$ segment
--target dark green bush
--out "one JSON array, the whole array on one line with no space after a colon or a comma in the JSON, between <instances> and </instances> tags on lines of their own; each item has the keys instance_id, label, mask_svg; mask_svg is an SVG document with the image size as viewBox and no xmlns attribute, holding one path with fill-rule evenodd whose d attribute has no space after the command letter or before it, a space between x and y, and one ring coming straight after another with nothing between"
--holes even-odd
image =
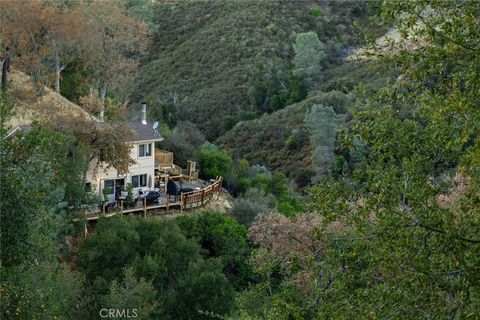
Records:
<instances>
[{"instance_id":1,"label":"dark green bush","mask_svg":"<svg viewBox=\"0 0 480 320\"><path fill-rule=\"evenodd\" d=\"M200 168L200 174L202 178L206 179L210 179L215 178L219 176L226 176L231 171L233 162L229 155L225 152L220 150L216 146L212 144L206 143L200 147L198 152L198 156Z\"/></svg>"}]
</instances>

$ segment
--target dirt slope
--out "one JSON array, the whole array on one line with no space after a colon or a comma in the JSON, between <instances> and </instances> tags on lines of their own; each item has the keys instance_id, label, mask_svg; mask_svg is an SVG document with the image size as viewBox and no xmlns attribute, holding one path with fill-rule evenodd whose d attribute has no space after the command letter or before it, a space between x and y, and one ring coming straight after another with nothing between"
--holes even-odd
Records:
<instances>
[{"instance_id":1,"label":"dirt slope","mask_svg":"<svg viewBox=\"0 0 480 320\"><path fill-rule=\"evenodd\" d=\"M87 112L77 105L69 101L65 98L47 87L35 85L29 76L19 71L13 70L10 74L10 83L14 104L14 116L8 121L8 125L13 126L24 124L31 124L34 120L43 121L53 116L58 117L82 117L86 119L94 119ZM39 96L38 91L42 91Z\"/></svg>"}]
</instances>

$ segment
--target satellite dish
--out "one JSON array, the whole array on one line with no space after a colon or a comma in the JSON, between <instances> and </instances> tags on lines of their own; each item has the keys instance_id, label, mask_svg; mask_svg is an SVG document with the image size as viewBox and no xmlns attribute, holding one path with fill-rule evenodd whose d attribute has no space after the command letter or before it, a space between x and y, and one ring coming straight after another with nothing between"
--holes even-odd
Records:
<instances>
[{"instance_id":1,"label":"satellite dish","mask_svg":"<svg viewBox=\"0 0 480 320\"><path fill-rule=\"evenodd\" d=\"M159 124L158 121L155 121L152 126L153 129L156 130Z\"/></svg>"}]
</instances>

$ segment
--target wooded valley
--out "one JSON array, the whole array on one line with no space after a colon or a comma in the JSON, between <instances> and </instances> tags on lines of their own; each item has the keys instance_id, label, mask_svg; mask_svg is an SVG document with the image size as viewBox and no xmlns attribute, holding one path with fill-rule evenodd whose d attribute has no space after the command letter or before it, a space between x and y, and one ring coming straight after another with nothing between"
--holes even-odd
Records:
<instances>
[{"instance_id":1,"label":"wooded valley","mask_svg":"<svg viewBox=\"0 0 480 320\"><path fill-rule=\"evenodd\" d=\"M0 0L0 60L3 72L0 87L0 314L2 319L101 319L105 318L286 320L324 319L480 319L480 108L480 1L364 1L282 0L260 1L120 0L116 1L48 0L15 1ZM159 149L172 155L180 178L178 196L195 190L181 189L195 176L199 194L211 181L223 181L223 192L215 198L222 208L211 206L166 214L125 215L123 204L144 187L170 198L166 179L175 175L153 163ZM86 219L86 210L103 208L103 215L93 224ZM152 174L134 171L147 160L152 158ZM104 215L109 196L113 197L117 214ZM153 137L143 138L131 130L132 123L143 124L141 134ZM109 169L119 176L107 187ZM96 163L93 182L87 180L92 164Z\"/></svg>"}]
</instances>

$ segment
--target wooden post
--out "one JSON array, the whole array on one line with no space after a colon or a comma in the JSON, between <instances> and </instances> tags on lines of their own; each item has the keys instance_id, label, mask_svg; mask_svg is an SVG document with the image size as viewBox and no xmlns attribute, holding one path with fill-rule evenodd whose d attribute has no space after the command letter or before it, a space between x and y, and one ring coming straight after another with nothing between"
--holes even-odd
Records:
<instances>
[{"instance_id":1,"label":"wooden post","mask_svg":"<svg viewBox=\"0 0 480 320\"><path fill-rule=\"evenodd\" d=\"M183 212L183 197L184 197L183 193L181 193L180 200L180 204L181 212Z\"/></svg>"},{"instance_id":2,"label":"wooden post","mask_svg":"<svg viewBox=\"0 0 480 320\"><path fill-rule=\"evenodd\" d=\"M167 187L168 179L168 175L165 175L165 179L164 192L167 193Z\"/></svg>"},{"instance_id":3,"label":"wooden post","mask_svg":"<svg viewBox=\"0 0 480 320\"><path fill-rule=\"evenodd\" d=\"M167 212L169 212L169 200L170 196L168 193L166 194L167 196L166 204Z\"/></svg>"},{"instance_id":4,"label":"wooden post","mask_svg":"<svg viewBox=\"0 0 480 320\"><path fill-rule=\"evenodd\" d=\"M106 213L106 207L104 202L103 207L103 214L105 217Z\"/></svg>"},{"instance_id":5,"label":"wooden post","mask_svg":"<svg viewBox=\"0 0 480 320\"><path fill-rule=\"evenodd\" d=\"M144 218L146 219L147 212L146 203L146 197L144 197Z\"/></svg>"},{"instance_id":6,"label":"wooden post","mask_svg":"<svg viewBox=\"0 0 480 320\"><path fill-rule=\"evenodd\" d=\"M85 209L84 211L84 220L85 218L84 223L84 237L86 237L88 232L87 227L88 220L87 219L87 213Z\"/></svg>"},{"instance_id":7,"label":"wooden post","mask_svg":"<svg viewBox=\"0 0 480 320\"><path fill-rule=\"evenodd\" d=\"M204 199L205 189L202 189L201 200L201 206L205 205L204 204Z\"/></svg>"},{"instance_id":8,"label":"wooden post","mask_svg":"<svg viewBox=\"0 0 480 320\"><path fill-rule=\"evenodd\" d=\"M121 216L123 219L123 198L121 201L121 209L120 207L121 212Z\"/></svg>"}]
</instances>

